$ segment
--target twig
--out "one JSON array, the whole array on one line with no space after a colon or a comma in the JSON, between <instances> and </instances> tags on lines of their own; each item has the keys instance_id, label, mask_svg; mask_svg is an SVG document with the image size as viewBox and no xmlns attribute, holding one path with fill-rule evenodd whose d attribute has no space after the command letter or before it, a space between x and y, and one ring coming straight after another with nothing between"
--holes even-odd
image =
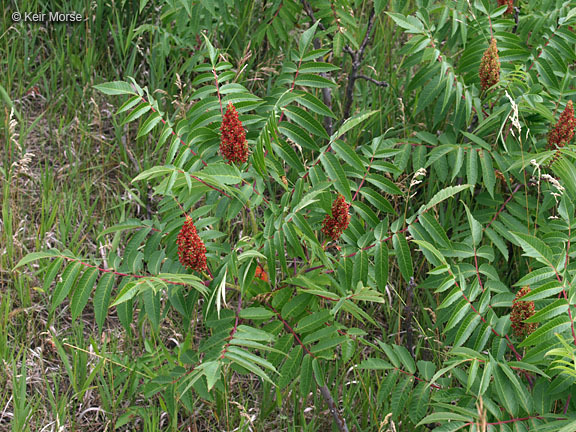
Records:
<instances>
[{"instance_id":1,"label":"twig","mask_svg":"<svg viewBox=\"0 0 576 432\"><path fill-rule=\"evenodd\" d=\"M322 24L322 22L318 20L315 18L313 10L311 6L307 0L301 0L304 10L314 23L318 21L318 26L322 31L326 31L326 27Z\"/></svg>"},{"instance_id":2,"label":"twig","mask_svg":"<svg viewBox=\"0 0 576 432\"><path fill-rule=\"evenodd\" d=\"M404 326L406 334L406 347L413 357L415 356L413 342L412 319L413 314L412 305L413 296L415 284L414 278L411 276L407 289L407 294L406 303L404 309L405 317L405 321Z\"/></svg>"},{"instance_id":3,"label":"twig","mask_svg":"<svg viewBox=\"0 0 576 432\"><path fill-rule=\"evenodd\" d=\"M349 432L346 421L338 412L331 394L329 390L326 385L324 385L319 387L321 393L328 405L331 413L338 427L341 432Z\"/></svg>"},{"instance_id":4,"label":"twig","mask_svg":"<svg viewBox=\"0 0 576 432\"><path fill-rule=\"evenodd\" d=\"M519 17L520 11L519 7L514 7L514 17L515 25L512 31L512 33L516 33L518 28L519 22Z\"/></svg>"},{"instance_id":5,"label":"twig","mask_svg":"<svg viewBox=\"0 0 576 432\"><path fill-rule=\"evenodd\" d=\"M375 14L374 8L372 8L370 13L368 27L364 38L358 50L354 51L348 46L344 46L344 51L348 53L352 58L352 69L349 75L345 94L346 98L343 120L345 120L350 117L350 113L353 101L353 96L354 86L359 74L358 73L364 53L370 39L371 32L374 24Z\"/></svg>"},{"instance_id":6,"label":"twig","mask_svg":"<svg viewBox=\"0 0 576 432\"><path fill-rule=\"evenodd\" d=\"M322 395L328 405L334 419L340 432L348 432L347 424L344 418L339 414L334 401L329 390L326 385L319 386ZM284 325L286 331L292 334L297 343L302 347L305 352L313 358L317 358L304 344L296 332L290 325L272 305L266 302L262 303L269 308Z\"/></svg>"},{"instance_id":7,"label":"twig","mask_svg":"<svg viewBox=\"0 0 576 432\"><path fill-rule=\"evenodd\" d=\"M384 81L379 81L375 79L368 76L362 74L358 74L357 77L358 78L366 80L371 82L379 86L383 87L387 87L389 86L388 82Z\"/></svg>"}]
</instances>

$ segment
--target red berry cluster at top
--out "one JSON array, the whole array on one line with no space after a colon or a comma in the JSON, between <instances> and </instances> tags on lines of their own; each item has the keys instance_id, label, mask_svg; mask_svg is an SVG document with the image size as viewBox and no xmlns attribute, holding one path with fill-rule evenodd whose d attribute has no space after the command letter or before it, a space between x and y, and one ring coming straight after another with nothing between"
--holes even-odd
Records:
<instances>
[{"instance_id":1,"label":"red berry cluster at top","mask_svg":"<svg viewBox=\"0 0 576 432\"><path fill-rule=\"evenodd\" d=\"M576 124L574 113L573 103L570 99L562 113L558 122L550 132L548 138L548 148L550 149L561 148L568 144L572 139L574 135L574 131Z\"/></svg>"},{"instance_id":2,"label":"red berry cluster at top","mask_svg":"<svg viewBox=\"0 0 576 432\"><path fill-rule=\"evenodd\" d=\"M249 154L245 132L234 105L231 102L229 103L220 128L221 136L220 151L222 155L229 163L238 162L246 162Z\"/></svg>"},{"instance_id":3,"label":"red berry cluster at top","mask_svg":"<svg viewBox=\"0 0 576 432\"><path fill-rule=\"evenodd\" d=\"M185 222L180 232L177 237L178 253L180 263L185 267L197 271L201 271L207 269L206 258L206 249L203 242L197 233L197 231L191 218L187 217Z\"/></svg>"},{"instance_id":4,"label":"red berry cluster at top","mask_svg":"<svg viewBox=\"0 0 576 432\"><path fill-rule=\"evenodd\" d=\"M480 65L479 75L480 77L482 90L484 91L491 87L499 82L500 70L500 65L496 40L492 38L490 45L484 53Z\"/></svg>"},{"instance_id":5,"label":"red berry cluster at top","mask_svg":"<svg viewBox=\"0 0 576 432\"><path fill-rule=\"evenodd\" d=\"M523 321L533 316L535 312L534 303L533 301L523 301L518 299L531 292L530 287L526 286L518 291L513 302L512 311L510 317L515 334L520 337L527 336L533 332L539 324L536 323L524 323Z\"/></svg>"},{"instance_id":6,"label":"red berry cluster at top","mask_svg":"<svg viewBox=\"0 0 576 432\"><path fill-rule=\"evenodd\" d=\"M332 215L326 215L323 224L322 231L325 235L330 236L333 240L337 240L348 226L350 221L349 208L349 204L346 203L343 195L339 194L332 204Z\"/></svg>"},{"instance_id":7,"label":"red berry cluster at top","mask_svg":"<svg viewBox=\"0 0 576 432\"><path fill-rule=\"evenodd\" d=\"M514 10L513 7L513 1L515 0L498 0L498 5L501 6L508 5L508 7L505 13L506 14L512 14Z\"/></svg>"}]
</instances>

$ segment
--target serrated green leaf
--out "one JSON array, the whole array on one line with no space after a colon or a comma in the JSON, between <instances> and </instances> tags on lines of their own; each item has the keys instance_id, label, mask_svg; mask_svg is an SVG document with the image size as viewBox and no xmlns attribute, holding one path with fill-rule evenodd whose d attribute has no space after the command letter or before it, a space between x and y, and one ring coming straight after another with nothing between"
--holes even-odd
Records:
<instances>
[{"instance_id":1,"label":"serrated green leaf","mask_svg":"<svg viewBox=\"0 0 576 432\"><path fill-rule=\"evenodd\" d=\"M432 208L441 202L447 199L452 197L460 192L464 190L471 189L473 185L465 184L467 185L454 186L450 186L436 193L428 203L420 208L419 213L422 213Z\"/></svg>"},{"instance_id":2,"label":"serrated green leaf","mask_svg":"<svg viewBox=\"0 0 576 432\"><path fill-rule=\"evenodd\" d=\"M436 412L425 417L415 426L421 426L427 424L439 422L464 421L462 422L474 422L474 418L465 416L460 414L449 412Z\"/></svg>"},{"instance_id":3,"label":"serrated green leaf","mask_svg":"<svg viewBox=\"0 0 576 432\"><path fill-rule=\"evenodd\" d=\"M263 307L250 307L241 310L239 316L239 317L243 319L258 320L263 320L268 319L274 316L275 314L267 309Z\"/></svg>"},{"instance_id":4,"label":"serrated green leaf","mask_svg":"<svg viewBox=\"0 0 576 432\"><path fill-rule=\"evenodd\" d=\"M153 113L141 126L138 131L137 138L136 136L137 139L148 134L162 119L162 117L157 113Z\"/></svg>"},{"instance_id":5,"label":"serrated green leaf","mask_svg":"<svg viewBox=\"0 0 576 432\"><path fill-rule=\"evenodd\" d=\"M404 233L400 233L398 234L394 234L393 239L393 244L396 256L401 273L405 281L409 282L411 277L413 277L414 273L411 254L410 249L408 244Z\"/></svg>"},{"instance_id":6,"label":"serrated green leaf","mask_svg":"<svg viewBox=\"0 0 576 432\"><path fill-rule=\"evenodd\" d=\"M78 262L73 262L67 266L61 276L62 280L57 284L53 293L52 294L51 311L55 310L65 299L68 295L83 265Z\"/></svg>"},{"instance_id":7,"label":"serrated green leaf","mask_svg":"<svg viewBox=\"0 0 576 432\"><path fill-rule=\"evenodd\" d=\"M510 233L517 239L524 252L524 256L531 257L553 268L553 253L548 245L538 238L527 234L516 232Z\"/></svg>"},{"instance_id":8,"label":"serrated green leaf","mask_svg":"<svg viewBox=\"0 0 576 432\"><path fill-rule=\"evenodd\" d=\"M310 28L303 32L298 44L299 48L299 53L301 59L307 51L314 36L319 23L317 20Z\"/></svg>"},{"instance_id":9,"label":"serrated green leaf","mask_svg":"<svg viewBox=\"0 0 576 432\"><path fill-rule=\"evenodd\" d=\"M362 162L356 151L349 146L344 141L340 140L335 140L332 144L332 148L335 150L336 154L351 166L360 172L364 172L366 168L365 163Z\"/></svg>"},{"instance_id":10,"label":"serrated green leaf","mask_svg":"<svg viewBox=\"0 0 576 432\"><path fill-rule=\"evenodd\" d=\"M109 95L113 95L130 94L135 95L137 94L129 83L122 81L114 81L96 85L94 85L94 88L103 93Z\"/></svg>"},{"instance_id":11,"label":"serrated green leaf","mask_svg":"<svg viewBox=\"0 0 576 432\"><path fill-rule=\"evenodd\" d=\"M111 293L115 279L113 273L105 273L100 279L96 288L93 299L95 319L99 329L101 332L106 317L110 301Z\"/></svg>"},{"instance_id":12,"label":"serrated green leaf","mask_svg":"<svg viewBox=\"0 0 576 432\"><path fill-rule=\"evenodd\" d=\"M424 26L420 20L413 16L405 16L398 13L386 12L386 14L392 18L396 24L403 28L407 30L408 33L419 33L424 31Z\"/></svg>"},{"instance_id":13,"label":"serrated green leaf","mask_svg":"<svg viewBox=\"0 0 576 432\"><path fill-rule=\"evenodd\" d=\"M346 177L346 175L340 163L333 154L329 153L323 153L320 159L328 175L331 179L335 181L335 187L338 192L343 195L348 203L352 202L352 197L349 183Z\"/></svg>"},{"instance_id":14,"label":"serrated green leaf","mask_svg":"<svg viewBox=\"0 0 576 432\"><path fill-rule=\"evenodd\" d=\"M375 277L378 288L380 292L384 293L388 280L389 267L388 256L388 249L385 243L381 242L378 242L375 249Z\"/></svg>"},{"instance_id":15,"label":"serrated green leaf","mask_svg":"<svg viewBox=\"0 0 576 432\"><path fill-rule=\"evenodd\" d=\"M301 367L299 388L300 390L300 396L305 399L306 399L310 391L312 386L313 377L312 360L313 360L312 355L306 354L303 359Z\"/></svg>"},{"instance_id":16,"label":"serrated green leaf","mask_svg":"<svg viewBox=\"0 0 576 432\"><path fill-rule=\"evenodd\" d=\"M469 148L467 151L467 163L466 170L468 183L471 185L476 185L477 181L478 173L478 169L477 158L478 158L476 150L473 148Z\"/></svg>"},{"instance_id":17,"label":"serrated green leaf","mask_svg":"<svg viewBox=\"0 0 576 432\"><path fill-rule=\"evenodd\" d=\"M284 389L295 377L297 374L298 366L300 365L302 354L302 347L299 345L292 349L288 357L282 366L280 370L280 377L277 384L280 389Z\"/></svg>"},{"instance_id":18,"label":"serrated green leaf","mask_svg":"<svg viewBox=\"0 0 576 432\"><path fill-rule=\"evenodd\" d=\"M142 295L143 300L145 309L146 315L150 321L155 332L157 332L159 328L160 322L160 298L159 293L156 293L152 286L152 282L148 280L146 283L150 289L145 289Z\"/></svg>"},{"instance_id":19,"label":"serrated green leaf","mask_svg":"<svg viewBox=\"0 0 576 432\"><path fill-rule=\"evenodd\" d=\"M568 310L568 302L564 299L558 299L552 303L537 312L533 316L523 321L526 323L537 323L547 321L556 316L560 315L564 313Z\"/></svg>"},{"instance_id":20,"label":"serrated green leaf","mask_svg":"<svg viewBox=\"0 0 576 432\"><path fill-rule=\"evenodd\" d=\"M488 152L483 150L480 154L480 159L482 168L483 176L483 182L491 197L494 198L494 191L496 180L495 173L492 162L492 158Z\"/></svg>"},{"instance_id":21,"label":"serrated green leaf","mask_svg":"<svg viewBox=\"0 0 576 432\"><path fill-rule=\"evenodd\" d=\"M332 322L332 316L328 310L321 310L305 317L299 321L295 329L296 333L303 333L301 334L309 333L324 325L328 322Z\"/></svg>"},{"instance_id":22,"label":"serrated green leaf","mask_svg":"<svg viewBox=\"0 0 576 432\"><path fill-rule=\"evenodd\" d=\"M131 113L126 117L122 123L124 125L129 123L137 119L143 115L151 109L151 105L149 103L145 102L133 109Z\"/></svg>"},{"instance_id":23,"label":"serrated green leaf","mask_svg":"<svg viewBox=\"0 0 576 432\"><path fill-rule=\"evenodd\" d=\"M471 232L473 246L475 247L481 243L482 237L483 232L482 227L478 221L474 218L470 210L467 205L463 203L465 208L470 228Z\"/></svg>"},{"instance_id":24,"label":"serrated green leaf","mask_svg":"<svg viewBox=\"0 0 576 432\"><path fill-rule=\"evenodd\" d=\"M513 389L510 385L504 374L498 366L495 366L493 370L494 382L494 388L503 406L510 415L515 416L518 411L518 402Z\"/></svg>"},{"instance_id":25,"label":"serrated green leaf","mask_svg":"<svg viewBox=\"0 0 576 432\"><path fill-rule=\"evenodd\" d=\"M276 385L269 377L264 370L242 357L230 352L225 353L225 358L226 358L238 364L270 384L275 387Z\"/></svg>"},{"instance_id":26,"label":"serrated green leaf","mask_svg":"<svg viewBox=\"0 0 576 432\"><path fill-rule=\"evenodd\" d=\"M295 85L314 88L333 88L337 87L337 84L331 80L322 76L317 75L308 73L299 74L295 81Z\"/></svg>"},{"instance_id":27,"label":"serrated green leaf","mask_svg":"<svg viewBox=\"0 0 576 432\"><path fill-rule=\"evenodd\" d=\"M98 276L98 270L95 268L89 268L84 273L76 285L71 300L71 312L72 320L76 320L77 318L82 312L88 301L90 294Z\"/></svg>"},{"instance_id":28,"label":"serrated green leaf","mask_svg":"<svg viewBox=\"0 0 576 432\"><path fill-rule=\"evenodd\" d=\"M569 328L571 324L569 318L565 315L555 318L538 328L517 346L522 347L542 344L546 344L553 340L554 333L561 333Z\"/></svg>"},{"instance_id":29,"label":"serrated green leaf","mask_svg":"<svg viewBox=\"0 0 576 432\"><path fill-rule=\"evenodd\" d=\"M51 250L43 252L34 252L27 255L20 260L13 269L14 270L31 262L41 259L57 257L63 256L59 251L55 249L51 249Z\"/></svg>"},{"instance_id":30,"label":"serrated green leaf","mask_svg":"<svg viewBox=\"0 0 576 432\"><path fill-rule=\"evenodd\" d=\"M377 370L383 370L394 369L394 366L384 360L376 358L369 358L362 361L357 367L358 369Z\"/></svg>"},{"instance_id":31,"label":"serrated green leaf","mask_svg":"<svg viewBox=\"0 0 576 432\"><path fill-rule=\"evenodd\" d=\"M341 137L350 130L360 124L364 122L369 118L378 112L378 110L368 112L359 114L352 117L346 120L340 127L330 138L330 142L334 142L337 139Z\"/></svg>"},{"instance_id":32,"label":"serrated green leaf","mask_svg":"<svg viewBox=\"0 0 576 432\"><path fill-rule=\"evenodd\" d=\"M289 119L306 130L307 131L312 134L318 136L322 138L328 139L329 137L321 123L303 109L293 106L286 107L284 112Z\"/></svg>"}]
</instances>

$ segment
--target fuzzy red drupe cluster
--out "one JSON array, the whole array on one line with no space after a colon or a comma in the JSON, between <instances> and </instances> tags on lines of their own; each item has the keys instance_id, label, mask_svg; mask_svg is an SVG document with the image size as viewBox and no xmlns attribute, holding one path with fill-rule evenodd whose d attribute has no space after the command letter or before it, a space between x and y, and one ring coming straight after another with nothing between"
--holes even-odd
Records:
<instances>
[{"instance_id":1,"label":"fuzzy red drupe cluster","mask_svg":"<svg viewBox=\"0 0 576 432\"><path fill-rule=\"evenodd\" d=\"M333 240L337 240L348 226L350 221L349 208L349 204L347 204L343 195L339 194L332 204L332 215L326 215L326 216L323 222L322 231L325 235L330 236Z\"/></svg>"},{"instance_id":2,"label":"fuzzy red drupe cluster","mask_svg":"<svg viewBox=\"0 0 576 432\"><path fill-rule=\"evenodd\" d=\"M268 282L268 274L260 264L258 264L257 268L256 266L255 277L260 279L265 282Z\"/></svg>"},{"instance_id":3,"label":"fuzzy red drupe cluster","mask_svg":"<svg viewBox=\"0 0 576 432\"><path fill-rule=\"evenodd\" d=\"M574 131L576 124L574 113L573 103L570 99L562 113L558 122L550 132L548 138L548 148L550 149L561 148L568 144L572 139L574 135Z\"/></svg>"},{"instance_id":4,"label":"fuzzy red drupe cluster","mask_svg":"<svg viewBox=\"0 0 576 432\"><path fill-rule=\"evenodd\" d=\"M513 302L512 311L510 317L515 334L519 337L525 337L532 333L538 325L537 323L526 323L522 322L534 315L535 312L534 301L523 301L518 299L531 292L530 287L526 286L518 291Z\"/></svg>"},{"instance_id":5,"label":"fuzzy red drupe cluster","mask_svg":"<svg viewBox=\"0 0 576 432\"><path fill-rule=\"evenodd\" d=\"M185 222L180 232L177 237L178 253L180 263L185 267L197 271L201 271L207 269L206 256L206 249L203 242L197 233L197 231L191 218L187 217Z\"/></svg>"},{"instance_id":6,"label":"fuzzy red drupe cluster","mask_svg":"<svg viewBox=\"0 0 576 432\"><path fill-rule=\"evenodd\" d=\"M484 91L491 87L499 82L500 72L500 65L496 40L492 38L490 45L484 53L480 65L479 75L480 77L482 90Z\"/></svg>"},{"instance_id":7,"label":"fuzzy red drupe cluster","mask_svg":"<svg viewBox=\"0 0 576 432\"><path fill-rule=\"evenodd\" d=\"M221 138L220 151L222 155L229 163L238 162L244 163L248 160L249 152L245 132L235 107L232 103L229 103L220 128L221 134Z\"/></svg>"},{"instance_id":8,"label":"fuzzy red drupe cluster","mask_svg":"<svg viewBox=\"0 0 576 432\"><path fill-rule=\"evenodd\" d=\"M505 13L506 14L511 14L514 12L513 1L514 0L498 0L498 5L501 6L508 5L508 7Z\"/></svg>"}]
</instances>

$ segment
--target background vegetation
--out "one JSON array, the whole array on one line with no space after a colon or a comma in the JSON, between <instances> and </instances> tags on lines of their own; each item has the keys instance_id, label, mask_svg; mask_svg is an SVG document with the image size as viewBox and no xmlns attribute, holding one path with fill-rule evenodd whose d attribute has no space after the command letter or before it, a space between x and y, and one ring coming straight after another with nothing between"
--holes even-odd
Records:
<instances>
[{"instance_id":1,"label":"background vegetation","mask_svg":"<svg viewBox=\"0 0 576 432\"><path fill-rule=\"evenodd\" d=\"M491 1L247 0L198 1L24 1L10 1L1 11L0 42L1 155L0 294L0 430L62 430L247 430L432 430L576 430L576 336L574 332L575 276L573 235L576 182L572 138L550 144L549 135L574 95L576 5L569 1L506 2ZM252 152L246 164L225 164L219 151L220 125L228 102L235 103ZM176 240L186 216L191 216L207 249L207 272L191 272L179 264ZM350 224L337 242L322 233L322 223L339 193L350 206ZM13 23L12 12L81 12L82 23ZM493 37L497 42L500 72L496 83L483 88L479 74L481 60ZM529 311L530 332L515 333L510 318L517 291L526 285L531 291L519 306Z\"/></svg>"}]
</instances>

